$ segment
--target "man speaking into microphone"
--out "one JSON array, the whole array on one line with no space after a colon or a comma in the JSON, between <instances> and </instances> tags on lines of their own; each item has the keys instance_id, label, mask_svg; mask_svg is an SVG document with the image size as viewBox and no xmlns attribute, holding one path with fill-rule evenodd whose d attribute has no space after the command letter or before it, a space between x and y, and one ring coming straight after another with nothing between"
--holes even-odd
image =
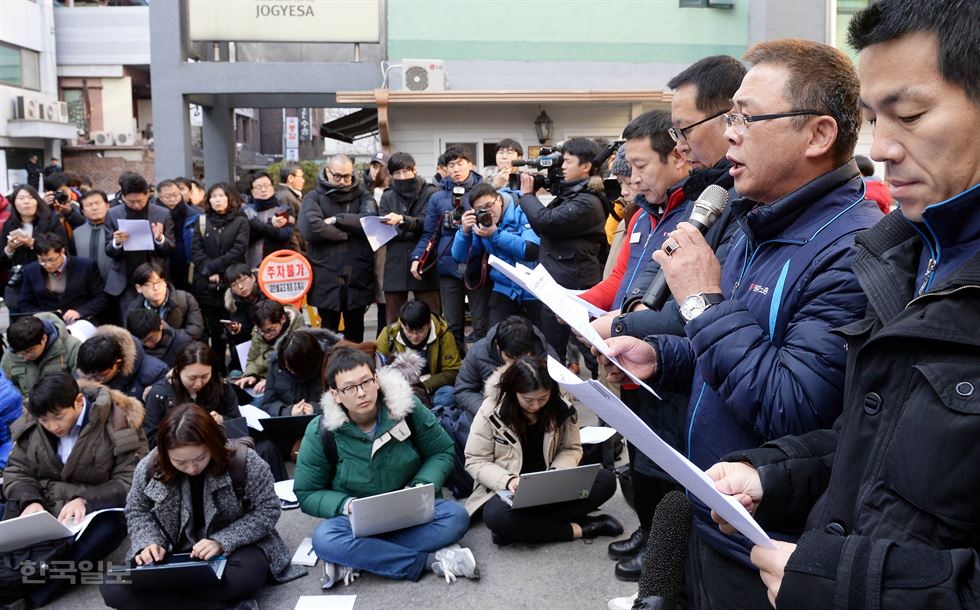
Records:
<instances>
[{"instance_id":1,"label":"man speaking into microphone","mask_svg":"<svg viewBox=\"0 0 980 610\"><path fill-rule=\"evenodd\" d=\"M751 67L733 97L733 110L723 116L734 185L742 197L731 204L740 225L723 268L698 229L682 222L653 256L662 268L684 324L685 336L617 337L608 340L611 349L633 372L661 389L689 389L691 393L684 430L687 456L702 469L711 466L723 455L785 434L829 427L840 412L845 356L844 342L829 331L861 318L867 302L851 269L853 236L882 218L876 205L864 200L863 181L852 158L860 124L858 78L848 56L829 46L805 40L781 40L756 44L744 57ZM749 559L750 541L719 533L706 506L697 501L689 574L697 608L761 608L767 604L767 593Z\"/></svg>"}]
</instances>

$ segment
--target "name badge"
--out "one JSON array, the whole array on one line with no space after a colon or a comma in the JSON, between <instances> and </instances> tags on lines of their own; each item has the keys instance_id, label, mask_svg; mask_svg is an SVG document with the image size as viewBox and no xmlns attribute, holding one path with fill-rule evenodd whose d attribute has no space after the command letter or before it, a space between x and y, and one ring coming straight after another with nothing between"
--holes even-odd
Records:
<instances>
[{"instance_id":1,"label":"name badge","mask_svg":"<svg viewBox=\"0 0 980 610\"><path fill-rule=\"evenodd\" d=\"M641 238L641 233L638 232L634 232L630 237L629 243L631 244L635 244L640 242Z\"/></svg>"}]
</instances>

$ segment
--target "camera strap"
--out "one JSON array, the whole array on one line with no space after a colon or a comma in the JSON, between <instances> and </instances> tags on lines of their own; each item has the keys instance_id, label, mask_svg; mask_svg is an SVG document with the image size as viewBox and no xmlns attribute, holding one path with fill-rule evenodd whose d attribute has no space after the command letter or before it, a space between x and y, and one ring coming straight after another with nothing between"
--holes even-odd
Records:
<instances>
[{"instance_id":1,"label":"camera strap","mask_svg":"<svg viewBox=\"0 0 980 610\"><path fill-rule=\"evenodd\" d=\"M480 258L479 279L475 285L471 285L469 280L470 274L470 262L472 257L473 245L479 237L474 234L467 254L466 265L463 274L464 287L468 290L473 291L481 289L486 284L489 271L489 266L488 261L489 253L485 250Z\"/></svg>"}]
</instances>

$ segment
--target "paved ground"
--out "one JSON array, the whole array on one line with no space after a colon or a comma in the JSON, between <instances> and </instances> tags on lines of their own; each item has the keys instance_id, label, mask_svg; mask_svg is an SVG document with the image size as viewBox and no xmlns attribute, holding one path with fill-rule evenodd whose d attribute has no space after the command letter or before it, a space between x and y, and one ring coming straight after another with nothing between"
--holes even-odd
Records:
<instances>
[{"instance_id":1,"label":"paved ground","mask_svg":"<svg viewBox=\"0 0 980 610\"><path fill-rule=\"evenodd\" d=\"M440 609L478 608L482 610L536 608L585 609L604 609L609 598L636 593L635 585L616 581L613 572L614 562L606 556L606 545L612 539L600 538L591 544L584 541L538 545L513 544L505 547L497 547L491 543L489 530L480 522L473 524L461 543L473 551L481 572L481 580L475 581L461 580L451 586L429 573L416 583L388 580L366 573L348 588L341 585L326 591L321 590L322 563L311 569L307 576L283 585L265 587L256 600L262 610L291 610L300 596L341 594L357 596L355 608L361 610L381 608ZM309 537L319 521L296 510L283 512L277 529L289 548L295 549L304 537ZM48 608L72 610L104 607L96 586L79 586ZM620 492L604 506L603 511L621 520L628 535L637 525L635 514L630 510ZM587 409L578 403L581 425L595 424L597 418ZM366 315L366 337L376 332L374 307ZM129 545L127 541L109 557L115 563L122 563Z\"/></svg>"}]
</instances>

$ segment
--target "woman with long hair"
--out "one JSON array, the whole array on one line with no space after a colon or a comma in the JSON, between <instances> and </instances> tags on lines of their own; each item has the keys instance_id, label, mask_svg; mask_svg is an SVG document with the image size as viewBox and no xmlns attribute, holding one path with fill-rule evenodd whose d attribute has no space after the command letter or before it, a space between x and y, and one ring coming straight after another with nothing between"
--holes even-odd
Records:
<instances>
[{"instance_id":1,"label":"woman with long hair","mask_svg":"<svg viewBox=\"0 0 980 610\"><path fill-rule=\"evenodd\" d=\"M193 291L202 309L211 345L218 357L218 371L223 374L227 372L225 362L226 342L223 325L220 321L229 315L224 306L224 292L228 288L223 272L232 265L245 262L249 238L249 221L241 211L241 199L236 189L230 183L218 183L211 186L204 200L205 215L193 227L191 245L191 260L194 266Z\"/></svg>"},{"instance_id":2,"label":"woman with long hair","mask_svg":"<svg viewBox=\"0 0 980 610\"><path fill-rule=\"evenodd\" d=\"M146 398L143 428L151 448L156 446L159 426L166 413L176 405L192 402L204 408L220 426L228 419L241 418L237 396L231 384L218 373L215 353L205 343L196 341L189 344L177 355L173 369L163 379L152 386ZM288 479L288 475L281 457L270 441L259 441L255 446L260 456L268 462L276 480Z\"/></svg>"},{"instance_id":3,"label":"woman with long hair","mask_svg":"<svg viewBox=\"0 0 980 610\"><path fill-rule=\"evenodd\" d=\"M474 491L464 504L471 515L482 508L484 522L491 531L493 543L500 545L515 541L534 542L549 542L622 535L623 526L609 515L587 516L615 494L616 484L613 473L600 467L588 498L514 510L496 493L502 491L517 492L521 474L579 466L582 453L576 410L561 399L556 383L548 375L546 359L540 357L524 356L499 370L487 383L486 398L472 424L465 450L467 471L474 479Z\"/></svg>"},{"instance_id":4,"label":"woman with long hair","mask_svg":"<svg viewBox=\"0 0 980 610\"><path fill-rule=\"evenodd\" d=\"M126 506L126 516L131 545L128 555L138 566L163 561L169 556L186 553L192 558L207 561L222 557L227 561L221 579L214 586L188 588L172 587L150 591L136 591L127 583L103 584L101 590L105 604L117 608L175 607L224 608L229 602L251 599L264 585L268 576L280 584L305 574L305 570L290 564L290 552L275 529L281 510L268 465L244 443L229 444L221 427L203 408L191 403L183 403L170 410L160 422L157 447L141 460L135 471Z\"/></svg>"},{"instance_id":5,"label":"woman with long hair","mask_svg":"<svg viewBox=\"0 0 980 610\"><path fill-rule=\"evenodd\" d=\"M33 249L35 236L44 233L56 233L66 244L70 243L58 216L54 214L36 189L28 185L20 185L13 192L9 198L13 206L0 234L0 242L3 246L1 261L3 269L9 273L9 280L5 286L4 298L9 309L15 309L19 296L22 275L19 270L24 266L37 260Z\"/></svg>"}]
</instances>

